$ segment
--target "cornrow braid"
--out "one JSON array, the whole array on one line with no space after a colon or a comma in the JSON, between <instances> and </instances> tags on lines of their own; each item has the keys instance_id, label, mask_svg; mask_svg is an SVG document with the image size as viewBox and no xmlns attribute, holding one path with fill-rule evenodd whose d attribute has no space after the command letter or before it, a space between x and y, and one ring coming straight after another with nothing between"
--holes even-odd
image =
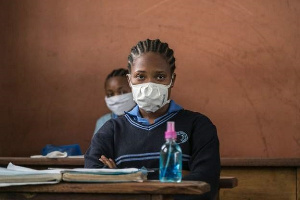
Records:
<instances>
[{"instance_id":1,"label":"cornrow braid","mask_svg":"<svg viewBox=\"0 0 300 200\"><path fill-rule=\"evenodd\" d=\"M139 41L136 46L132 47L130 55L128 57L128 68L129 72L131 72L131 68L133 64L134 60L143 54L149 52L153 52L158 53L164 57L171 68L171 73L173 73L175 69L175 59L173 50L170 48L169 47L167 43L164 43L162 42L158 39L152 40L148 39L144 41Z\"/></svg>"},{"instance_id":2,"label":"cornrow braid","mask_svg":"<svg viewBox=\"0 0 300 200\"><path fill-rule=\"evenodd\" d=\"M113 70L110 74L107 75L106 80L106 82L109 78L114 77L120 77L118 76L122 77L126 77L126 74L130 73L129 72L128 70L123 68L121 68Z\"/></svg>"}]
</instances>

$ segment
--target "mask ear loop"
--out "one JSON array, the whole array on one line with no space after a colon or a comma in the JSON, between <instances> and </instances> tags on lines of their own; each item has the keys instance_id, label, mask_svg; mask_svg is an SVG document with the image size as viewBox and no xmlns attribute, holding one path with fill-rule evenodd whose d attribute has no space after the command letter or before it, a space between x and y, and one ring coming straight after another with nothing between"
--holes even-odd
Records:
<instances>
[{"instance_id":1,"label":"mask ear loop","mask_svg":"<svg viewBox=\"0 0 300 200\"><path fill-rule=\"evenodd\" d=\"M173 86L174 72L172 75L170 85L169 83L168 87L169 89L172 85Z\"/></svg>"},{"instance_id":2,"label":"mask ear loop","mask_svg":"<svg viewBox=\"0 0 300 200\"><path fill-rule=\"evenodd\" d=\"M126 74L127 77L129 82L130 87L132 88L131 75L132 74Z\"/></svg>"}]
</instances>

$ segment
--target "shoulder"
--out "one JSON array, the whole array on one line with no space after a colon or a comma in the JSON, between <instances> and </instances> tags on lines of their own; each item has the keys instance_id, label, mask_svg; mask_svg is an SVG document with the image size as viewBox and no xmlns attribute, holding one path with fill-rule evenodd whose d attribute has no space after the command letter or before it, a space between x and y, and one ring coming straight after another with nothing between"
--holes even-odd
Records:
<instances>
[{"instance_id":1,"label":"shoulder","mask_svg":"<svg viewBox=\"0 0 300 200\"><path fill-rule=\"evenodd\" d=\"M102 119L111 119L112 117L112 113L106 113L105 115L101 115L103 116L99 118L99 120Z\"/></svg>"},{"instance_id":2,"label":"shoulder","mask_svg":"<svg viewBox=\"0 0 300 200\"><path fill-rule=\"evenodd\" d=\"M105 122L106 122L112 118L112 113L108 113L104 115L97 119L99 120L96 121L96 125L95 132L105 124Z\"/></svg>"},{"instance_id":3,"label":"shoulder","mask_svg":"<svg viewBox=\"0 0 300 200\"><path fill-rule=\"evenodd\" d=\"M188 110L182 110L180 114L181 116L179 120L179 129L185 130L186 132L196 144L200 147L204 146L209 143L213 143L218 144L218 138L217 129L216 127L210 119L205 115L201 113Z\"/></svg>"},{"instance_id":4,"label":"shoulder","mask_svg":"<svg viewBox=\"0 0 300 200\"><path fill-rule=\"evenodd\" d=\"M178 114L183 118L194 121L195 120L199 122L208 122L212 123L211 121L206 115L199 112L192 111L183 109L184 110L180 110Z\"/></svg>"},{"instance_id":5,"label":"shoulder","mask_svg":"<svg viewBox=\"0 0 300 200\"><path fill-rule=\"evenodd\" d=\"M109 113L105 114L98 119L97 121L99 121L108 120L112 118L112 113Z\"/></svg>"},{"instance_id":6,"label":"shoulder","mask_svg":"<svg viewBox=\"0 0 300 200\"><path fill-rule=\"evenodd\" d=\"M206 133L209 137L217 135L217 129L216 127L210 119L205 115L201 113L188 110L183 110L178 113L179 118L177 119L181 125L179 126L184 127L189 127L191 128L191 132L198 132L202 134L200 135L206 135Z\"/></svg>"},{"instance_id":7,"label":"shoulder","mask_svg":"<svg viewBox=\"0 0 300 200\"><path fill-rule=\"evenodd\" d=\"M126 118L124 116L120 116L116 118L113 118L112 116L105 118L102 119L105 120L105 123L102 125L108 127L115 129L118 127L120 128L120 126L123 127L121 126L125 126L123 125L127 123L127 122Z\"/></svg>"}]
</instances>

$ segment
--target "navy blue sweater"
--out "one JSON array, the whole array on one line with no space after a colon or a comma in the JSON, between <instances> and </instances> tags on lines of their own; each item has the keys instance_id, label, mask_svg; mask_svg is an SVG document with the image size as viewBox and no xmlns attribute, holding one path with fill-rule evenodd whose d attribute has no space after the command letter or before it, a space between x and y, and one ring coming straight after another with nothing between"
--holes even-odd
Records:
<instances>
[{"instance_id":1,"label":"navy blue sweater","mask_svg":"<svg viewBox=\"0 0 300 200\"><path fill-rule=\"evenodd\" d=\"M90 146L85 155L85 168L101 168L105 166L99 160L100 156L103 155L114 160L118 168L127 168L131 167L140 168L142 167L158 169L159 165L159 158L161 146L165 143L164 134L166 127L166 121L175 121L175 129L178 135L177 140L182 150L183 170L189 170L190 174L183 177L183 180L195 180L204 181L210 184L211 188L211 192L206 194L202 199L213 199L217 193L219 184L220 168L219 142L216 129L212 122L205 116L199 113L186 110L180 110L169 114L150 125L143 125L135 121L131 115L127 114L116 119L112 119L105 123L93 137ZM157 179L158 177L156 173L149 173L149 179Z\"/></svg>"}]
</instances>

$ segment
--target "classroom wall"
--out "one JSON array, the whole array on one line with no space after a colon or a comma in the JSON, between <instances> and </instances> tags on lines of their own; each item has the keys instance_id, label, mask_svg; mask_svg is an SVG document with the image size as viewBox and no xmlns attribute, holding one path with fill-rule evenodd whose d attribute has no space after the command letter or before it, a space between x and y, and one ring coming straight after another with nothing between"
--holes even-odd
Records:
<instances>
[{"instance_id":1,"label":"classroom wall","mask_svg":"<svg viewBox=\"0 0 300 200\"><path fill-rule=\"evenodd\" d=\"M171 97L185 108L203 113L209 117L218 128L221 156L226 157L300 157L300 91L300 0L247 0L243 1L227 0L174 0L170 1L150 0L111 1L97 0L0 0L0 134L0 156L26 156L40 154L40 150L47 144L61 145L79 143L84 153L89 145L97 118L109 111L105 106L103 84L105 77L112 69L127 66L127 57L131 49L139 40L159 38L167 43L175 50L177 79Z\"/></svg>"}]
</instances>

